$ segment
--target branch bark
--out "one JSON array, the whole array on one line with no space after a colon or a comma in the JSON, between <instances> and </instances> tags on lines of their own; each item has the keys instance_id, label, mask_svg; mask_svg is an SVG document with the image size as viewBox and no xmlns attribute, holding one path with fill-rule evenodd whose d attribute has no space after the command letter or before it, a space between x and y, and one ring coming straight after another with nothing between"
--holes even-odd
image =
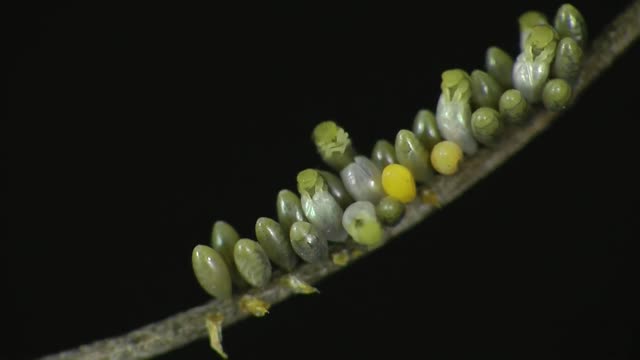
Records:
<instances>
[{"instance_id":1,"label":"branch bark","mask_svg":"<svg viewBox=\"0 0 640 360\"><path fill-rule=\"evenodd\" d=\"M245 318L249 315L239 309L238 300L244 293L226 301L212 301L135 330L121 336L101 340L42 358L47 360L64 359L135 359L146 358L165 353L207 336L204 318L207 314L218 312L223 314L225 328ZM541 110L523 127L511 128L496 149L483 149L463 163L458 174L451 177L439 177L431 188L437 195L443 207L461 195L468 189L493 171L549 126L560 114ZM640 1L636 0L612 21L595 40L586 58L574 90L577 97L613 63L640 35ZM387 231L388 241L395 238L432 214L438 208L416 202L407 207L407 211L401 223ZM305 264L295 270L294 275L306 282L312 284L338 271L342 267L329 261L319 264ZM257 297L271 304L276 304L293 295L292 290L281 284L277 275L267 288L250 290L249 294Z\"/></svg>"}]
</instances>

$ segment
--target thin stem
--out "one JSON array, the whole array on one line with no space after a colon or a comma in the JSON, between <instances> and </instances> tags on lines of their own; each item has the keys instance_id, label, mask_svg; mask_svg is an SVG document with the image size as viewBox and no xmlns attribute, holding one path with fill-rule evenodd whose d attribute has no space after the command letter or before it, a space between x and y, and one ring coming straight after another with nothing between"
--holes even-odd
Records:
<instances>
[{"instance_id":1,"label":"thin stem","mask_svg":"<svg viewBox=\"0 0 640 360\"><path fill-rule=\"evenodd\" d=\"M165 353L207 336L204 319L206 314L218 312L224 314L224 327L229 326L247 317L248 314L240 310L237 304L241 294L227 301L212 301L135 330L121 336L105 339L70 350L44 357L43 359L135 359L146 358ZM456 176L438 178L432 188L439 198L442 207L447 205L503 163L549 126L558 114L542 110L536 114L526 126L510 129L502 142L493 150L483 149L464 163ZM594 41L591 50L585 59L582 71L575 87L576 96L580 94L596 79L640 36L640 1L636 0L611 23ZM409 206L402 222L387 231L388 240L395 238L432 214L437 209L429 205L414 203ZM303 281L313 284L342 268L328 261L318 264L306 264L295 270L294 274ZM276 277L267 288L251 290L249 294L275 305L293 295L292 290L282 284Z\"/></svg>"}]
</instances>

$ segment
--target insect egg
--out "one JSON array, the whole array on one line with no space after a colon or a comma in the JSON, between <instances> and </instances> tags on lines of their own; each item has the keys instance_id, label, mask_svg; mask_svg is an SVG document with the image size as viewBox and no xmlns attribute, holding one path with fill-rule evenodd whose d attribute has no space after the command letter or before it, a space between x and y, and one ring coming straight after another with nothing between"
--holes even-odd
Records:
<instances>
[{"instance_id":1,"label":"insect egg","mask_svg":"<svg viewBox=\"0 0 640 360\"><path fill-rule=\"evenodd\" d=\"M248 283L255 287L263 287L270 281L272 270L268 256L262 247L258 242L246 238L238 240L234 248L234 259L239 272Z\"/></svg>"},{"instance_id":2,"label":"insect egg","mask_svg":"<svg viewBox=\"0 0 640 360\"><path fill-rule=\"evenodd\" d=\"M515 124L524 122L528 114L529 107L527 102L522 95L519 90L514 89L510 89L505 91L500 98L499 105L499 109L500 113L507 122Z\"/></svg>"},{"instance_id":3,"label":"insect egg","mask_svg":"<svg viewBox=\"0 0 640 360\"><path fill-rule=\"evenodd\" d=\"M491 47L487 49L485 60L485 67L489 75L490 75L504 88L512 88L512 70L514 62L513 58L503 50L497 47Z\"/></svg>"},{"instance_id":4,"label":"insect egg","mask_svg":"<svg viewBox=\"0 0 640 360\"><path fill-rule=\"evenodd\" d=\"M472 101L475 107L485 107L498 108L498 102L503 90L496 80L492 76L485 72L480 70L475 70L471 73Z\"/></svg>"},{"instance_id":5,"label":"insect egg","mask_svg":"<svg viewBox=\"0 0 640 360\"><path fill-rule=\"evenodd\" d=\"M406 167L398 164L391 164L384 168L382 175L382 183L385 193L391 197L396 199L404 203L408 203L414 200L416 196L416 185L412 174Z\"/></svg>"},{"instance_id":6,"label":"insect egg","mask_svg":"<svg viewBox=\"0 0 640 360\"><path fill-rule=\"evenodd\" d=\"M192 264L194 273L199 283L204 290L212 296L221 299L226 299L230 297L232 293L231 282L231 278L226 264L222 256L212 248L204 245L198 245L193 249L192 256Z\"/></svg>"},{"instance_id":7,"label":"insect egg","mask_svg":"<svg viewBox=\"0 0 640 360\"><path fill-rule=\"evenodd\" d=\"M387 226L392 226L398 223L402 218L404 214L405 210L405 205L400 201L392 197L388 196L380 201L376 206L376 215L383 224Z\"/></svg>"},{"instance_id":8,"label":"insect egg","mask_svg":"<svg viewBox=\"0 0 640 360\"><path fill-rule=\"evenodd\" d=\"M383 229L376 216L375 212L375 208L372 203L365 201L357 201L349 206L345 211L342 222L344 227L355 242L372 247L380 245L383 239Z\"/></svg>"},{"instance_id":9,"label":"insect egg","mask_svg":"<svg viewBox=\"0 0 640 360\"><path fill-rule=\"evenodd\" d=\"M301 257L305 262L314 263L328 259L328 244L326 240L321 238L312 224L302 221L300 221L293 224L290 233L290 241L293 248L297 255Z\"/></svg>"},{"instance_id":10,"label":"insect egg","mask_svg":"<svg viewBox=\"0 0 640 360\"><path fill-rule=\"evenodd\" d=\"M472 118L472 122L471 122L473 134L477 141L487 146L491 146L495 144L502 133L503 129L502 121L499 112L492 108L486 107L482 107L473 112Z\"/></svg>"},{"instance_id":11,"label":"insect egg","mask_svg":"<svg viewBox=\"0 0 640 360\"><path fill-rule=\"evenodd\" d=\"M238 272L236 268L233 256L233 251L235 244L238 240L239 236L235 229L231 225L224 221L216 221L214 224L211 235L211 247L219 253L223 258L228 268L233 284L240 288L244 288L248 285L246 282Z\"/></svg>"},{"instance_id":12,"label":"insect egg","mask_svg":"<svg viewBox=\"0 0 640 360\"><path fill-rule=\"evenodd\" d=\"M543 93L543 103L546 108L551 111L560 111L566 108L569 104L572 98L572 89L570 84L565 79L553 79L548 81L545 85Z\"/></svg>"},{"instance_id":13,"label":"insect egg","mask_svg":"<svg viewBox=\"0 0 640 360\"><path fill-rule=\"evenodd\" d=\"M262 217L257 220L255 227L256 238L271 260L278 266L287 271L292 271L297 263L297 258L288 240L288 234L285 234L280 224L274 220L266 217Z\"/></svg>"},{"instance_id":14,"label":"insect egg","mask_svg":"<svg viewBox=\"0 0 640 360\"><path fill-rule=\"evenodd\" d=\"M371 160L363 156L356 156L354 162L346 166L340 173L343 184L349 193L355 200L377 202L384 196L381 183L381 172Z\"/></svg>"},{"instance_id":15,"label":"insect egg","mask_svg":"<svg viewBox=\"0 0 640 360\"><path fill-rule=\"evenodd\" d=\"M460 162L463 158L463 154L462 149L454 142L448 141L444 141L436 144L431 154L431 161L434 168L440 173L444 175L452 175L456 173Z\"/></svg>"},{"instance_id":16,"label":"insect egg","mask_svg":"<svg viewBox=\"0 0 640 360\"><path fill-rule=\"evenodd\" d=\"M291 191L286 189L279 191L276 202L276 206L278 221L282 227L283 231L287 233L294 222L307 220L304 215L299 197Z\"/></svg>"},{"instance_id":17,"label":"insect egg","mask_svg":"<svg viewBox=\"0 0 640 360\"><path fill-rule=\"evenodd\" d=\"M431 151L434 145L442 140L438 127L435 116L430 110L423 109L418 111L414 119L412 131L425 148L426 150Z\"/></svg>"},{"instance_id":18,"label":"insect egg","mask_svg":"<svg viewBox=\"0 0 640 360\"><path fill-rule=\"evenodd\" d=\"M336 200L342 208L346 208L350 204L354 202L353 198L351 196L346 189L342 181L339 177L328 171L317 170L324 180L327 186L330 193Z\"/></svg>"},{"instance_id":19,"label":"insect egg","mask_svg":"<svg viewBox=\"0 0 640 360\"><path fill-rule=\"evenodd\" d=\"M397 162L395 154L395 150L392 144L385 140L378 140L374 146L371 157L372 162L380 169L382 169L386 166Z\"/></svg>"},{"instance_id":20,"label":"insect egg","mask_svg":"<svg viewBox=\"0 0 640 360\"><path fill-rule=\"evenodd\" d=\"M399 164L407 168L412 174L415 180L421 182L427 182L431 180L433 175L429 162L429 153L422 145L413 132L403 129L398 132L396 137L395 144L396 155Z\"/></svg>"}]
</instances>

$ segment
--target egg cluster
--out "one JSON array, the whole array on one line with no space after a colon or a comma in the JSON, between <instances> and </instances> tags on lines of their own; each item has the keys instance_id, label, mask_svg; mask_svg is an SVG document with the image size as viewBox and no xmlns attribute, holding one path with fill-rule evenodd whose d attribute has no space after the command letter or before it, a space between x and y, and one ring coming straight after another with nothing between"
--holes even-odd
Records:
<instances>
[{"instance_id":1,"label":"egg cluster","mask_svg":"<svg viewBox=\"0 0 640 360\"><path fill-rule=\"evenodd\" d=\"M384 243L384 228L397 224L404 215L406 204L423 200L429 196L418 197L418 188L427 190L437 173L448 176L456 173L465 156L473 156L480 146L494 147L500 139L506 126L524 123L533 109L541 103L548 111L558 111L567 107L572 99L572 87L580 70L587 34L585 22L579 11L569 3L558 8L552 27L544 14L534 11L525 12L519 19L521 53L514 59L498 47L490 47L486 53L485 70L473 70L470 74L460 68L442 72L441 91L435 113L426 109L418 111L411 130L403 129L397 133L394 144L381 139L375 145L369 158L356 151L347 132L333 121L325 121L315 127L312 137L321 158L334 172L316 169L302 170L297 177L297 193L289 190L280 190L276 202L277 220L261 216L255 224L255 240L240 237L231 225L220 220L213 225L211 246L199 245L193 249L192 262L196 278L207 293L219 299L231 298L233 288L263 287L271 281L272 263L286 273L294 270L300 260L311 263L329 260L330 244L352 241L371 249Z\"/></svg>"}]
</instances>

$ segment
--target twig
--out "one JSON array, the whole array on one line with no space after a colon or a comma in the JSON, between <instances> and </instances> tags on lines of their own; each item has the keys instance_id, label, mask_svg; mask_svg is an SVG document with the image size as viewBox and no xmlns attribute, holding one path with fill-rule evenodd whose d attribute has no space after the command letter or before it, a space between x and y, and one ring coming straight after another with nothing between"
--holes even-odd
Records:
<instances>
[{"instance_id":1,"label":"twig","mask_svg":"<svg viewBox=\"0 0 640 360\"><path fill-rule=\"evenodd\" d=\"M47 360L60 359L134 359L147 358L174 350L198 339L206 337L205 314L216 312L224 314L224 327L229 326L247 317L238 307L239 295L230 300L224 301L212 301L135 330L121 336L102 340L43 358ZM558 114L542 110L535 114L527 126L510 129L502 142L493 150L483 149L464 163L456 176L439 178L432 187L443 206L451 202L480 180L489 174L549 126ZM640 35L640 1L636 0L624 11L595 39L591 50L585 60L582 71L575 87L576 96L581 93L613 63ZM416 202L407 207L407 212L401 223L388 231L388 239L393 239L425 219L436 210L433 206L421 204ZM299 267L294 273L299 279L312 284L338 271L341 267L329 261L319 264L307 264ZM253 290L249 293L271 304L281 302L293 294L289 288L283 285L276 279L266 288Z\"/></svg>"}]
</instances>

